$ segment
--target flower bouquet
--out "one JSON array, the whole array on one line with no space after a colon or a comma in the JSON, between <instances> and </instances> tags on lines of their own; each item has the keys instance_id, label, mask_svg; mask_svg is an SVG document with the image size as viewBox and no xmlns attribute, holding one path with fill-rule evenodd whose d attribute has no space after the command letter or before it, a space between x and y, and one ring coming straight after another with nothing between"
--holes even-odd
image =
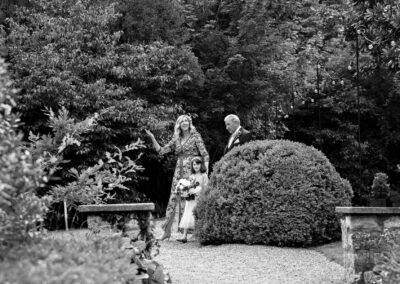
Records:
<instances>
[{"instance_id":1,"label":"flower bouquet","mask_svg":"<svg viewBox=\"0 0 400 284\"><path fill-rule=\"evenodd\" d=\"M193 200L194 200L201 190L199 182L192 180L184 179L180 179L177 184L175 188L175 194L179 195L184 199L188 201Z\"/></svg>"}]
</instances>

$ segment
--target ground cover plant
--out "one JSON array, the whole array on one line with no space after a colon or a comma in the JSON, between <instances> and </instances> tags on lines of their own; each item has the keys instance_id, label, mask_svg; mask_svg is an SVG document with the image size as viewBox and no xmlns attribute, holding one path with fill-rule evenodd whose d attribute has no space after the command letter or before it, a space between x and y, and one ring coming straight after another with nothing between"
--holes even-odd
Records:
<instances>
[{"instance_id":1,"label":"ground cover plant","mask_svg":"<svg viewBox=\"0 0 400 284\"><path fill-rule=\"evenodd\" d=\"M347 206L351 204L352 190L349 182L341 178L329 161L321 152L312 147L299 143L283 140L266 140L250 142L234 149L216 164L211 175L208 189L202 193L195 211L196 221L196 233L201 243L223 243L237 242L270 244L282 246L306 246L329 242L338 239L341 235L340 226L335 213L335 206Z\"/></svg>"}]
</instances>

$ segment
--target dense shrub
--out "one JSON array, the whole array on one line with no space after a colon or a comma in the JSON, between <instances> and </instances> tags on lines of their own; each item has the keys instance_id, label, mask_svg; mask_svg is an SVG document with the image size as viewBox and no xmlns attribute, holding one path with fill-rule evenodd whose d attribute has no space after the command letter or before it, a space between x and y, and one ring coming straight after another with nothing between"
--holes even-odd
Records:
<instances>
[{"instance_id":1,"label":"dense shrub","mask_svg":"<svg viewBox=\"0 0 400 284\"><path fill-rule=\"evenodd\" d=\"M72 117L81 119L97 112L99 113L97 130L100 136L98 143L104 140L109 143L116 141L112 139L115 135L131 137L132 129L136 131L149 120L154 119L155 113L160 112L140 99L147 94L150 100L162 99L165 104L174 94L189 89L195 89L202 85L204 77L196 58L188 47L179 48L160 42L153 42L147 45L120 44L122 31L114 31L112 27L122 18L116 8L116 1L102 1L115 3L110 4L94 1L32 0L32 6L20 8L13 17L7 20L7 32L5 44L8 48L8 54L11 64L10 69L15 79L16 86L22 90L18 95L18 106L29 129L37 130L44 125L47 119L41 110L45 107L57 110L63 106L68 109ZM123 132L124 125L129 129ZM91 133L92 139L98 137Z\"/></svg>"},{"instance_id":2,"label":"dense shrub","mask_svg":"<svg viewBox=\"0 0 400 284\"><path fill-rule=\"evenodd\" d=\"M124 32L122 38L127 41L131 42L148 43L158 40L162 40L172 44L178 44L183 42L188 36L187 28L184 24L184 10L181 1L173 0L120 0L118 10L124 15L121 19L121 26Z\"/></svg>"},{"instance_id":3,"label":"dense shrub","mask_svg":"<svg viewBox=\"0 0 400 284\"><path fill-rule=\"evenodd\" d=\"M6 256L6 261L0 262L0 283L142 283L134 279L137 272L137 266L134 264L130 264L131 260L119 237L107 238L95 236L88 238L73 239L68 240L64 239L55 239L51 238L43 240L36 244L27 246L22 246Z\"/></svg>"},{"instance_id":4,"label":"dense shrub","mask_svg":"<svg viewBox=\"0 0 400 284\"><path fill-rule=\"evenodd\" d=\"M52 205L46 219L45 225L51 230L50 222L57 212L55 208L63 201L68 209L75 208L81 204L89 204L111 202L116 203L121 202L138 202L146 200L145 196L135 190L138 179L138 173L144 169L138 164L141 154L141 150L145 147L140 139L122 148L115 147L111 153L106 151L94 166L82 166L75 168L71 161L64 157L75 157L80 154L82 144L85 140L85 135L97 125L97 114L82 121L77 121L70 117L68 110L63 107L59 112L55 113L50 109L47 114L49 118L48 124L52 132L46 135L34 135L31 131L29 137L30 142L26 148L36 162L37 167L42 169L53 180L57 180L57 185L49 186L40 190L39 194L51 196ZM126 156L129 151L137 154Z\"/></svg>"},{"instance_id":5,"label":"dense shrub","mask_svg":"<svg viewBox=\"0 0 400 284\"><path fill-rule=\"evenodd\" d=\"M40 163L41 167L50 175L59 170L59 176L64 179L61 184L53 186L51 192L47 192L53 197L53 202L59 202L65 200L71 205L99 203L103 203L109 199L114 198L116 189L134 191L127 187L127 181L132 185L137 184L137 173L144 169L138 163L141 153L133 160L125 154L131 151L139 151L145 147L140 139L136 142L130 144L121 149L116 146L113 152L105 152L100 160L96 164L91 167L86 167L82 166L77 169L70 165L70 161L65 159L63 155L78 155L81 149L81 141L85 141L84 134L91 131L97 123L97 116L89 117L82 121L77 121L70 117L68 110L63 107L58 113L54 113L51 109L48 114L49 118L48 124L53 133L45 135L35 135L31 132L29 138L30 142L29 151ZM62 168L59 165L64 164Z\"/></svg>"},{"instance_id":6,"label":"dense shrub","mask_svg":"<svg viewBox=\"0 0 400 284\"><path fill-rule=\"evenodd\" d=\"M374 198L386 198L388 195L390 191L390 185L388 182L388 178L387 174L380 172L379 172L375 174L372 186L371 187L371 196Z\"/></svg>"},{"instance_id":7,"label":"dense shrub","mask_svg":"<svg viewBox=\"0 0 400 284\"><path fill-rule=\"evenodd\" d=\"M215 164L208 189L202 193L195 211L196 221L196 232L201 243L241 242L250 243L260 243L290 246L303 246L326 242L340 236L339 224L334 212L335 206L341 206L350 205L352 190L348 181L341 178L329 161L321 152L312 147L299 143L282 140L265 140L252 142L235 148Z\"/></svg>"},{"instance_id":8,"label":"dense shrub","mask_svg":"<svg viewBox=\"0 0 400 284\"><path fill-rule=\"evenodd\" d=\"M377 274L379 275L383 284L389 284L400 283L400 230L392 230L386 229L382 235L380 240L383 250L378 261L373 270Z\"/></svg>"},{"instance_id":9,"label":"dense shrub","mask_svg":"<svg viewBox=\"0 0 400 284\"><path fill-rule=\"evenodd\" d=\"M19 117L13 113L15 103L13 98L15 91L10 88L11 82L7 76L6 67L3 60L0 57L0 260L4 253L16 245L29 240L35 237L37 233L37 228L43 218L43 215L47 208L44 203L44 199L40 199L35 195L36 189L42 185L46 179L44 172L35 161L30 153L23 148L22 135L18 132L17 128L20 122Z\"/></svg>"}]
</instances>

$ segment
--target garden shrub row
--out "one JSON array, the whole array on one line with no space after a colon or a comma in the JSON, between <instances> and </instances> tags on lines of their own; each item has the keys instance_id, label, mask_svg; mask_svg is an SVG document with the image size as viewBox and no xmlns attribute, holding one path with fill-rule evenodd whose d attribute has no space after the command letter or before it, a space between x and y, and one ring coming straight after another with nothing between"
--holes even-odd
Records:
<instances>
[{"instance_id":1,"label":"garden shrub row","mask_svg":"<svg viewBox=\"0 0 400 284\"><path fill-rule=\"evenodd\" d=\"M0 283L30 283L34 284L51 283L57 283L61 284L66 283L135 283L139 283L136 277L138 267L131 263L130 255L125 250L119 237L107 238L96 236L92 236L89 238L73 239L59 239L50 237L42 240L37 243L26 243L15 249L10 253L4 256L5 258L0 264Z\"/></svg>"},{"instance_id":2,"label":"garden shrub row","mask_svg":"<svg viewBox=\"0 0 400 284\"><path fill-rule=\"evenodd\" d=\"M352 189L348 181L341 178L324 154L312 147L299 143L283 140L266 140L264 141L254 141L235 148L215 164L210 180L209 188L201 194L195 213L196 223L196 232L201 243L243 242L251 244L258 243L285 246L307 246L327 242L340 237L340 226L334 211L336 206L351 206Z\"/></svg>"}]
</instances>

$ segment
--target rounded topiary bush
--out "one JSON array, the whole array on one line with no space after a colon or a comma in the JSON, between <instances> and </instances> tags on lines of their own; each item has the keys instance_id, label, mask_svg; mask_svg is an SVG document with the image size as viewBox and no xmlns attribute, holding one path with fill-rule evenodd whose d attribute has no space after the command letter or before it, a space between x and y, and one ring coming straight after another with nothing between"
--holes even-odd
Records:
<instances>
[{"instance_id":1,"label":"rounded topiary bush","mask_svg":"<svg viewBox=\"0 0 400 284\"><path fill-rule=\"evenodd\" d=\"M341 178L324 154L311 146L285 140L265 140L251 142L235 148L214 165L208 189L202 192L199 198L197 206L194 212L196 220L195 231L200 242L204 244L237 242L252 243L260 243L284 246L307 246L326 242L341 237L340 225L334 211L336 206L351 206L352 189L349 182Z\"/></svg>"}]
</instances>

